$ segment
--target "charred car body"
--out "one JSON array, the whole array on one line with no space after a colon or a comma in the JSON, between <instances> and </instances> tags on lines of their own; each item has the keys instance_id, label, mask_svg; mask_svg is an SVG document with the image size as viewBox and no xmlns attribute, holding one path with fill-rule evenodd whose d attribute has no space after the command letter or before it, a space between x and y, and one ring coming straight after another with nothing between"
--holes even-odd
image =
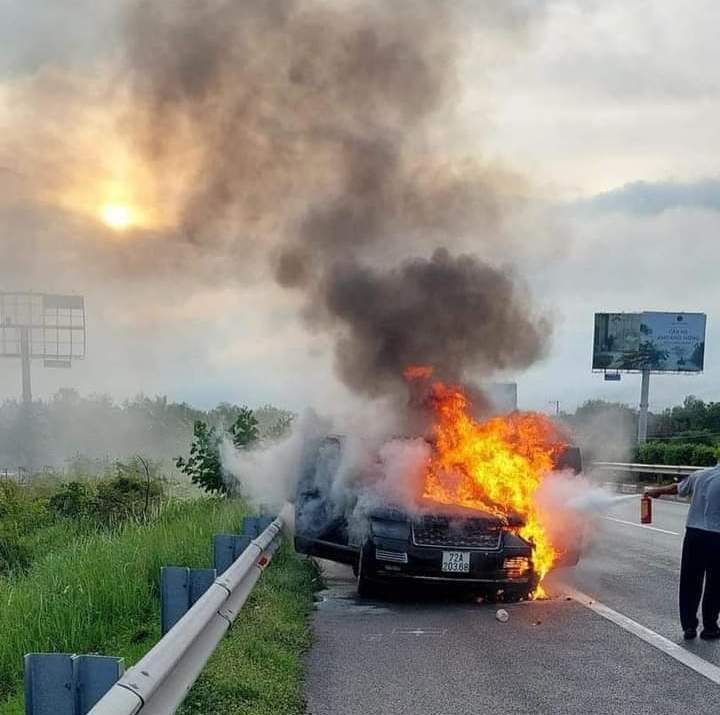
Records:
<instances>
[{"instance_id":1,"label":"charred car body","mask_svg":"<svg viewBox=\"0 0 720 715\"><path fill-rule=\"evenodd\" d=\"M316 444L306 460L296 499L296 526L295 547L298 552L352 565L358 578L358 590L361 596L375 595L402 581L413 581L463 587L486 596L511 601L528 597L536 588L539 578L533 563L533 544L519 536L518 531L523 524L521 518L503 518L472 509L426 502L411 513L401 507L381 503L359 509L347 490L337 490L336 474L341 464L343 437L327 437ZM557 468L581 470L580 452L570 447ZM580 544L565 555L560 566L577 564Z\"/></svg>"}]
</instances>

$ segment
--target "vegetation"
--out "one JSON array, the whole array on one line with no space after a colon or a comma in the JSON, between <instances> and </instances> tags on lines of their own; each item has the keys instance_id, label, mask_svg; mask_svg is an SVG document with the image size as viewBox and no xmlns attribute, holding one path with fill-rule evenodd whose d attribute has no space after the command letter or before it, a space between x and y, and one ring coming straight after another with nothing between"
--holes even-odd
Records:
<instances>
[{"instance_id":1,"label":"vegetation","mask_svg":"<svg viewBox=\"0 0 720 715\"><path fill-rule=\"evenodd\" d=\"M659 464L693 466L713 466L717 464L719 456L718 448L704 444L697 444L690 442L668 442L652 441L637 447L635 454L635 462L643 464Z\"/></svg>"},{"instance_id":2,"label":"vegetation","mask_svg":"<svg viewBox=\"0 0 720 715\"><path fill-rule=\"evenodd\" d=\"M682 405L666 409L661 414L653 416L651 434L660 437L676 437L698 442L720 441L720 402L705 402L690 394L684 401Z\"/></svg>"},{"instance_id":3,"label":"vegetation","mask_svg":"<svg viewBox=\"0 0 720 715\"><path fill-rule=\"evenodd\" d=\"M222 439L222 435L213 427L200 420L195 422L189 457L185 459L179 456L176 460L176 467L191 478L192 483L200 486L209 493L226 493L228 489L223 472L220 450Z\"/></svg>"},{"instance_id":4,"label":"vegetation","mask_svg":"<svg viewBox=\"0 0 720 715\"><path fill-rule=\"evenodd\" d=\"M0 579L0 715L20 715L24 712L22 692L22 656L27 652L97 652L121 656L130 667L159 640L159 574L161 565L178 564L205 568L211 561L211 534L238 529L246 510L241 499L209 498L180 503L172 501L145 514L145 482L121 472L114 480L100 484L69 482L47 498L11 483L3 483L2 526L13 533L3 552L12 565ZM300 560L286 543L255 589L245 609L192 692L183 713L303 713L301 655L310 642L307 618L319 577L309 562ZM54 535L52 543L34 541L40 523ZM115 519L106 520L103 512L93 512L99 502L114 510Z\"/></svg>"},{"instance_id":5,"label":"vegetation","mask_svg":"<svg viewBox=\"0 0 720 715\"><path fill-rule=\"evenodd\" d=\"M257 411L225 404L210 414L213 421L195 420L189 460L178 460L178 465L212 496L182 502L170 499L161 461L138 456L122 461L84 457L74 459L60 481L54 474L37 475L24 486L0 478L0 715L19 715L24 711L22 691L22 656L29 651L99 653L122 656L130 667L159 640L159 567L174 564L203 568L211 562L211 537L216 532L237 530L247 507L241 499L228 499L222 475L219 446L225 435L239 450L284 435L293 417L268 407ZM253 593L247 608L194 690L184 712L209 713L217 706L224 712L302 713L301 654L310 641L307 619L318 574L285 545Z\"/></svg>"},{"instance_id":6,"label":"vegetation","mask_svg":"<svg viewBox=\"0 0 720 715\"><path fill-rule=\"evenodd\" d=\"M102 476L106 470L113 470L114 462L129 454L141 454L155 462L169 462L186 450L192 437L195 422L201 420L221 433L228 430L248 408L224 402L211 410L198 410L185 403L172 403L165 397L150 398L142 395L119 404L106 395L83 397L75 390L62 389L47 401L35 401L29 410L19 403L10 400L0 404L0 472L30 465L34 471L67 469L94 477ZM267 405L252 411L260 439L270 439L282 436L290 426L293 416L290 412Z\"/></svg>"},{"instance_id":7,"label":"vegetation","mask_svg":"<svg viewBox=\"0 0 720 715\"><path fill-rule=\"evenodd\" d=\"M307 621L312 605L312 595L319 585L318 572L306 561L301 561L286 543L275 556L272 566L265 572L239 617L214 655L179 712L183 715L210 715L216 713L227 715L300 715L305 712L302 689L303 668L301 654L309 647L311 639Z\"/></svg>"},{"instance_id":8,"label":"vegetation","mask_svg":"<svg viewBox=\"0 0 720 715\"><path fill-rule=\"evenodd\" d=\"M185 459L181 457L177 458L175 464L180 471L189 476L192 482L211 494L229 494L232 490L233 481L228 478L223 468L220 451L224 433L198 419L195 423L189 458ZM228 429L228 436L237 449L246 449L257 443L259 437L258 422L253 412L246 408L240 408L235 420Z\"/></svg>"},{"instance_id":9,"label":"vegetation","mask_svg":"<svg viewBox=\"0 0 720 715\"><path fill-rule=\"evenodd\" d=\"M28 572L0 579L0 699L12 696L19 690L22 680L22 658L24 653L34 651L91 653L99 652L124 656L130 664L145 653L159 637L159 572L162 565L180 564L192 567L206 567L211 561L211 540L213 533L238 528L246 508L240 501L205 499L167 506L157 518L145 524L130 520L113 530L101 530L89 535L67 535L64 545L37 559ZM20 712L21 697L15 695L0 713Z\"/></svg>"},{"instance_id":10,"label":"vegetation","mask_svg":"<svg viewBox=\"0 0 720 715\"><path fill-rule=\"evenodd\" d=\"M666 464L700 466L712 466L717 464L720 453L720 402L705 402L693 396L688 396L681 405L666 409L661 414L649 414L648 429L651 441L644 445L635 446L635 437L637 433L638 411L626 405L598 400L587 401L572 414L562 414L561 419L570 429L574 437L583 450L586 461L634 461L647 464Z\"/></svg>"},{"instance_id":11,"label":"vegetation","mask_svg":"<svg viewBox=\"0 0 720 715\"><path fill-rule=\"evenodd\" d=\"M159 511L165 497L164 485L154 466L140 456L130 461L116 463L114 475L104 480L89 481L47 482L40 481L30 486L21 486L10 480L0 480L0 576L27 571L36 557L83 536L89 536L100 530L116 528L128 521L147 522Z\"/></svg>"}]
</instances>

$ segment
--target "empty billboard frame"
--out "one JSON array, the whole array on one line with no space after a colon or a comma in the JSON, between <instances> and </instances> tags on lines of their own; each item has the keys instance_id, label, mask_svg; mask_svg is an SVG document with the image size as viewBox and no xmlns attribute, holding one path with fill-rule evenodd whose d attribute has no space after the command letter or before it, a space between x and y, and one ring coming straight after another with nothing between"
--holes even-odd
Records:
<instances>
[{"instance_id":1,"label":"empty billboard frame","mask_svg":"<svg viewBox=\"0 0 720 715\"><path fill-rule=\"evenodd\" d=\"M86 352L86 324L84 298L80 296L45 294L28 292L0 292L0 356L21 358L26 352L29 359L43 359L49 367L67 367L73 360L84 359Z\"/></svg>"}]
</instances>

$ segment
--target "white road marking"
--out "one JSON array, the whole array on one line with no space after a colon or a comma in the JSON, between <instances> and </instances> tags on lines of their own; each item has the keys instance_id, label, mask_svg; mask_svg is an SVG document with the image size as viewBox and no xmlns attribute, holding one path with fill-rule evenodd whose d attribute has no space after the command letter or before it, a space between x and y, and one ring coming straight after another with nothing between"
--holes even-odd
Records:
<instances>
[{"instance_id":1,"label":"white road marking","mask_svg":"<svg viewBox=\"0 0 720 715\"><path fill-rule=\"evenodd\" d=\"M626 525L658 532L676 536L680 536L679 532L676 532L659 528L628 521L619 519L612 517L604 516L603 519Z\"/></svg>"},{"instance_id":2,"label":"white road marking","mask_svg":"<svg viewBox=\"0 0 720 715\"><path fill-rule=\"evenodd\" d=\"M678 644L673 642L648 628L585 594L570 588L563 588L565 594L604 618L612 622L646 642L716 684L720 686L720 667L712 664Z\"/></svg>"},{"instance_id":3,"label":"white road marking","mask_svg":"<svg viewBox=\"0 0 720 715\"><path fill-rule=\"evenodd\" d=\"M432 636L443 636L447 633L447 629L437 629L431 628L427 629L417 628L395 628L392 632L393 635L408 635L421 636L425 635Z\"/></svg>"}]
</instances>

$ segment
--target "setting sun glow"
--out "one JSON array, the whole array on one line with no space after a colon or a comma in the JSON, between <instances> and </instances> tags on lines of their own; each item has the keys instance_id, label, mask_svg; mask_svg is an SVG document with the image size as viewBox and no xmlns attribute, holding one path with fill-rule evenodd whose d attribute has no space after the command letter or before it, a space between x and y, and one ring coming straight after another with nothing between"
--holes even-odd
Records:
<instances>
[{"instance_id":1,"label":"setting sun glow","mask_svg":"<svg viewBox=\"0 0 720 715\"><path fill-rule=\"evenodd\" d=\"M111 203L104 205L101 210L101 216L104 223L112 229L120 231L124 230L132 226L135 221L134 213L131 207L125 204Z\"/></svg>"}]
</instances>

